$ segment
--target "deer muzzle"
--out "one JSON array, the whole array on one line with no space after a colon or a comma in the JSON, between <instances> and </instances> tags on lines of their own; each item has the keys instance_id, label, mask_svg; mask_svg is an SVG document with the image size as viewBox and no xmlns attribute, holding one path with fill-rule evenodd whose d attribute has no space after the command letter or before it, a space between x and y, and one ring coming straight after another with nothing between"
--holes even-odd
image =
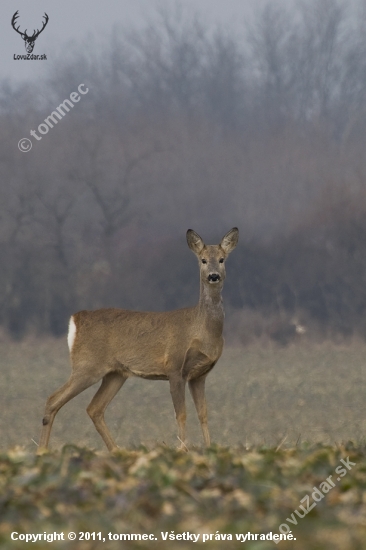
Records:
<instances>
[{"instance_id":1,"label":"deer muzzle","mask_svg":"<svg viewBox=\"0 0 366 550\"><path fill-rule=\"evenodd\" d=\"M221 280L221 276L217 273L210 273L208 276L208 281L211 283L216 283L220 281Z\"/></svg>"}]
</instances>

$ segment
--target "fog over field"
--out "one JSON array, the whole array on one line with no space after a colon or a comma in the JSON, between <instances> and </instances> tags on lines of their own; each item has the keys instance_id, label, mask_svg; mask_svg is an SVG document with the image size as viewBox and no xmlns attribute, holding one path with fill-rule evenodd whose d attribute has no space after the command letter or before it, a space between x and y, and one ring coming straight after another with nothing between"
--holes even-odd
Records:
<instances>
[{"instance_id":1,"label":"fog over field","mask_svg":"<svg viewBox=\"0 0 366 550\"><path fill-rule=\"evenodd\" d=\"M12 337L22 339L27 333L62 335L66 330L68 317L74 310L110 306L147 310L163 310L195 304L198 293L197 266L184 240L187 227L193 227L208 242L217 242L227 230L237 224L241 235L239 247L229 260L225 299L236 320L230 333L241 343L263 335L286 344L298 323L319 339L365 337L365 168L365 13L363 4L316 0L302 4L229 2L230 9L220 19L218 2L208 16L204 1L193 10L192 4L162 4L137 17L128 3L128 21L111 20L107 31L104 18L100 36L85 39L86 21L59 54L47 46L59 15L49 10L49 21L35 42L34 53L49 55L45 61L12 60L12 78L5 68L0 90L1 149L0 290L0 324ZM16 55L26 54L22 37L11 28L11 6L6 32ZM27 26L40 30L45 6L40 2ZM22 83L17 79L31 66L37 77ZM27 15L21 4L16 25L23 31Z\"/></svg>"}]
</instances>

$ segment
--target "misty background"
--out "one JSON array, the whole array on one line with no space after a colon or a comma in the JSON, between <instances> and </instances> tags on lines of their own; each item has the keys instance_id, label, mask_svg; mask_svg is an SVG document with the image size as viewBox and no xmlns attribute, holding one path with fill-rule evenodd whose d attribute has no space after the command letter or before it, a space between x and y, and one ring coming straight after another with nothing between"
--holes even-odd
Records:
<instances>
[{"instance_id":1,"label":"misty background","mask_svg":"<svg viewBox=\"0 0 366 550\"><path fill-rule=\"evenodd\" d=\"M115 21L111 13L109 30L100 37L77 36L60 53L51 45L52 62L12 61L18 74L13 78L5 65L0 85L0 183L0 323L4 331L19 340L28 333L64 335L69 315L78 310L110 306L144 310L162 310L195 305L199 291L197 263L185 242L186 229L194 228L208 244L217 243L232 226L240 227L240 244L228 261L224 296L227 309L227 339L244 344L265 335L284 345L298 337L298 326L306 328L305 337L328 338L366 337L366 194L365 190L366 86L366 2L349 3L344 0L316 0L296 3L234 3L229 17L215 19L189 4L161 3L145 18L131 16L128 25ZM38 127L82 82L89 90L39 142L29 134ZM34 28L39 28L45 10L51 21L36 41L34 54L48 54L46 36L51 33L52 11L41 7ZM25 54L24 44L9 24L15 8L9 8L8 34L11 38L11 53ZM23 154L17 147L20 138L32 138L32 150Z\"/></svg>"}]
</instances>

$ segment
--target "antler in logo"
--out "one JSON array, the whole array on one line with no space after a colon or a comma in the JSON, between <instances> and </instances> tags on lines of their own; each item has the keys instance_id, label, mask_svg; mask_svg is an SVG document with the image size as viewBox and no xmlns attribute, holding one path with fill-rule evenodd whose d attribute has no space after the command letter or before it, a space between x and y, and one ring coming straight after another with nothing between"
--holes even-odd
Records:
<instances>
[{"instance_id":1,"label":"antler in logo","mask_svg":"<svg viewBox=\"0 0 366 550\"><path fill-rule=\"evenodd\" d=\"M11 22L11 24L15 31L19 33L25 42L25 46L27 53L32 53L33 49L34 49L35 41L41 32L43 31L47 24L49 19L48 15L45 12L44 17L45 21L43 22L41 30L34 30L33 35L29 36L27 34L27 29L23 32L19 31L20 24L16 29L15 25L17 21L18 16L18 9L13 16Z\"/></svg>"}]
</instances>

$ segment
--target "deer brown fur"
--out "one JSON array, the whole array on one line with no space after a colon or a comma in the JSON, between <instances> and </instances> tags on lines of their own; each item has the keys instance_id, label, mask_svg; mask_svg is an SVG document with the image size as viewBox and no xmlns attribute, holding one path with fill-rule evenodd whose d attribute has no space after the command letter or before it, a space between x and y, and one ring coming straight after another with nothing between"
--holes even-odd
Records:
<instances>
[{"instance_id":1,"label":"deer brown fur","mask_svg":"<svg viewBox=\"0 0 366 550\"><path fill-rule=\"evenodd\" d=\"M152 380L168 380L178 425L178 435L181 445L185 447L186 431L185 387L187 382L199 417L206 446L211 445L207 421L207 411L204 391L206 377L222 354L224 313L221 293L225 277L225 260L238 243L238 229L234 228L226 234L218 245L205 245L200 236L192 230L187 231L187 243L198 259L200 271L200 295L198 304L194 307L165 312L141 312L109 308L92 311L81 311L70 317L69 342L72 372L68 381L47 399L39 448L47 448L54 418L62 406L81 392L101 380L101 385L86 410L110 452L117 448L103 417L108 405L129 377L135 376Z\"/></svg>"}]
</instances>

